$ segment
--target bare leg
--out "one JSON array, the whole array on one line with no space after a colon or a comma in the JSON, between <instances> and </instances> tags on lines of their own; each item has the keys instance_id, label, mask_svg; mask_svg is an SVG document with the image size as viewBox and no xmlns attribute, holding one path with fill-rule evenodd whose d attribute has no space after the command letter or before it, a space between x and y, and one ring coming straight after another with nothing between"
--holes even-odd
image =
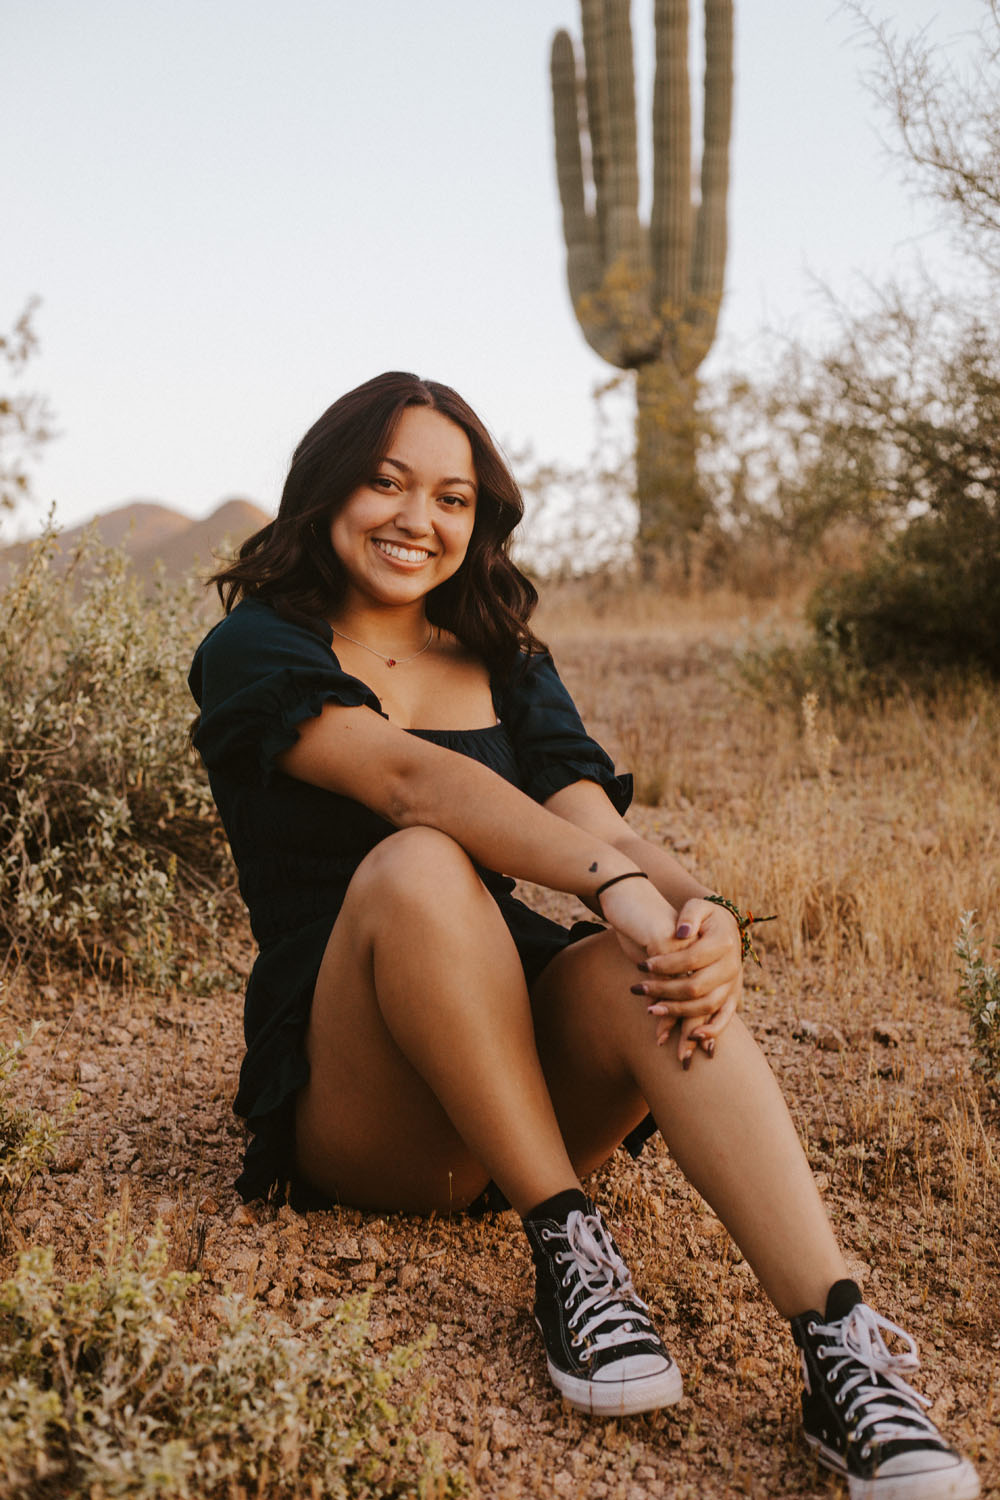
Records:
<instances>
[{"instance_id":1,"label":"bare leg","mask_svg":"<svg viewBox=\"0 0 1000 1500\"><path fill-rule=\"evenodd\" d=\"M312 1074L298 1101L296 1127L298 1170L316 1186L358 1206L420 1211L463 1206L478 1195L491 1175L521 1213L558 1191L579 1185L566 1151L538 1059L529 1000L516 950L498 910L460 846L433 829L415 828L395 834L376 847L358 869L331 936L316 987L306 1045Z\"/></svg>"},{"instance_id":2,"label":"bare leg","mask_svg":"<svg viewBox=\"0 0 1000 1500\"><path fill-rule=\"evenodd\" d=\"M723 1220L779 1312L790 1317L812 1307L823 1308L830 1285L848 1274L784 1100L764 1057L739 1018L735 1018L720 1037L714 1059L696 1052L691 1068L683 1072L671 1043L658 1048L654 1039L656 1020L646 1014L645 1002L628 993L636 974L610 933L572 946L548 966L533 990L538 1048L563 1134L577 1170L584 1174L605 1157L618 1139L650 1108L680 1169Z\"/></svg>"}]
</instances>

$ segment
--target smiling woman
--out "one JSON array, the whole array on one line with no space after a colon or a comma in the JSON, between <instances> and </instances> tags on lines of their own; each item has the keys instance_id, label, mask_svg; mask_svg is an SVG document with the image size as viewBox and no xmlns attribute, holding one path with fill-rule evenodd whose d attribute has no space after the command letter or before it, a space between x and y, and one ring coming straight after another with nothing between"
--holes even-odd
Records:
<instances>
[{"instance_id":1,"label":"smiling woman","mask_svg":"<svg viewBox=\"0 0 1000 1500\"><path fill-rule=\"evenodd\" d=\"M427 632L423 598L454 575L465 558L475 521L477 491L471 445L463 430L436 410L412 406L401 413L389 448L371 478L350 494L334 516L330 533L331 546L346 576L346 590L337 618L365 633L365 626L382 634L391 644L411 642Z\"/></svg>"},{"instance_id":2,"label":"smiling woman","mask_svg":"<svg viewBox=\"0 0 1000 1500\"><path fill-rule=\"evenodd\" d=\"M296 1202L425 1213L513 1206L521 1216L537 1270L535 1310L552 1382L573 1406L602 1416L647 1411L679 1400L683 1387L603 1219L579 1181L624 1142L635 1152L658 1126L682 1170L722 1218L791 1329L805 1361L807 1438L850 1474L852 1495L898 1500L977 1494L975 1471L941 1439L900 1374L913 1360L891 1352L843 1261L773 1075L737 1014L750 921L623 821L632 788L586 731L529 619L537 596L506 553L522 507L517 487L479 419L451 388L396 372L376 378L336 402L304 437L293 458L278 514L215 579L228 614L199 646L189 679L202 713L195 735L232 848L260 950L246 993L246 1052L235 1107L254 1131L238 1186L246 1198L288 1191ZM575 895L603 920L562 928L514 899L516 877Z\"/></svg>"}]
</instances>

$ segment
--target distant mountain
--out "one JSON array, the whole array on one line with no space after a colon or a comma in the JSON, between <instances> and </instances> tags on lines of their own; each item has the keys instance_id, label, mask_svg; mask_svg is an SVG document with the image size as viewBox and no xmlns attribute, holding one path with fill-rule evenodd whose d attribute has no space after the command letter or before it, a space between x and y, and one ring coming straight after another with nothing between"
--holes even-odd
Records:
<instances>
[{"instance_id":1,"label":"distant mountain","mask_svg":"<svg viewBox=\"0 0 1000 1500\"><path fill-rule=\"evenodd\" d=\"M209 517L197 520L156 502L135 501L102 513L89 522L62 531L59 536L59 561L67 561L86 531L93 527L105 545L121 548L129 554L139 575L150 578L159 563L169 579L195 572L206 575L214 569L218 558L230 555L249 536L273 518L249 500L234 498L221 503ZM17 566L26 556L32 543L22 541L0 550L0 582L11 564Z\"/></svg>"}]
</instances>

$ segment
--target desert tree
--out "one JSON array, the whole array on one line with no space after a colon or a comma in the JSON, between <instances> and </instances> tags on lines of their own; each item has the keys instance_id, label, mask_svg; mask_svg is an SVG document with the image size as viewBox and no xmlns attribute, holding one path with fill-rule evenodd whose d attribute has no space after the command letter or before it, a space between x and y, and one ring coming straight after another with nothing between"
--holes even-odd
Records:
<instances>
[{"instance_id":1,"label":"desert tree","mask_svg":"<svg viewBox=\"0 0 1000 1500\"><path fill-rule=\"evenodd\" d=\"M963 63L955 63L953 50L934 45L927 29L911 36L901 36L864 3L850 5L870 49L869 84L893 127L890 146L914 190L938 202L961 247L975 256L992 275L1000 275L1000 0L983 0L983 20L971 36L961 38Z\"/></svg>"},{"instance_id":2,"label":"desert tree","mask_svg":"<svg viewBox=\"0 0 1000 1500\"><path fill-rule=\"evenodd\" d=\"M19 389L25 367L37 349L38 343L33 324L39 300L33 297L26 305L9 331L0 333L0 360L6 367L11 387L9 393L0 391L0 511L11 511L30 496L30 464L37 456L42 446L52 437L51 416L47 401L40 395Z\"/></svg>"}]
</instances>

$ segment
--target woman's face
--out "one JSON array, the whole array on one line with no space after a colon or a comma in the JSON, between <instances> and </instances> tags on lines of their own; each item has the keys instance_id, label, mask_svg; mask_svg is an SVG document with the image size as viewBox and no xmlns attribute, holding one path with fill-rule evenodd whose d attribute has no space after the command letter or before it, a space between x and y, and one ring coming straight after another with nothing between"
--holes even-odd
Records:
<instances>
[{"instance_id":1,"label":"woman's face","mask_svg":"<svg viewBox=\"0 0 1000 1500\"><path fill-rule=\"evenodd\" d=\"M471 446L465 431L438 412L425 407L407 407L403 411L387 453L366 482L350 494L333 519L330 534L332 546L347 575L348 591L345 603L348 607L392 607L415 603L455 573L465 557L475 518L477 483Z\"/></svg>"}]
</instances>

